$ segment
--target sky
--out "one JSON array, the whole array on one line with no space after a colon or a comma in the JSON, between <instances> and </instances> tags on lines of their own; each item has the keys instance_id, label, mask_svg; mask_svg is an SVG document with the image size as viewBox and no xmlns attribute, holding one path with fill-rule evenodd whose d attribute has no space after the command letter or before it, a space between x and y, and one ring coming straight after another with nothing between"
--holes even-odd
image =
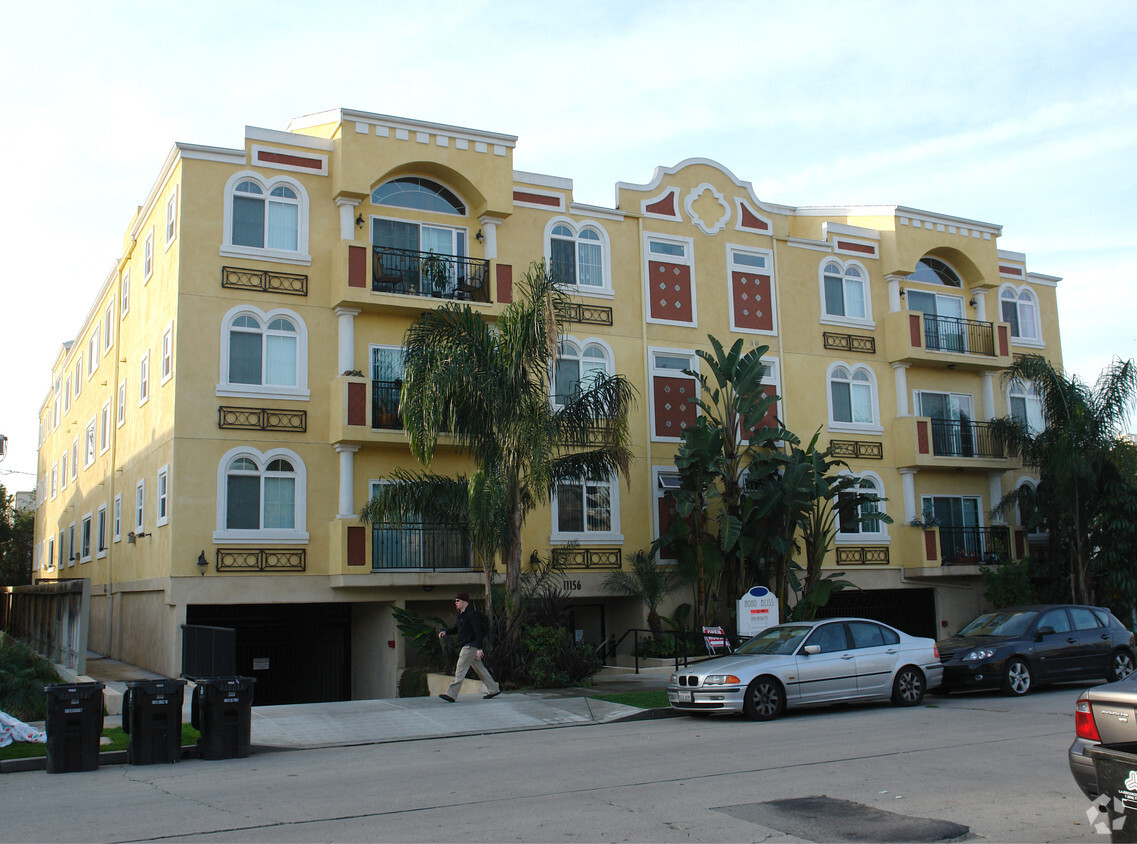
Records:
<instances>
[{"instance_id":1,"label":"sky","mask_svg":"<svg viewBox=\"0 0 1137 844\"><path fill-rule=\"evenodd\" d=\"M1091 384L1114 357L1137 358L1137 16L1133 0L791 0L514 2L353 0L170 3L60 0L8 7L0 37L0 237L10 267L0 286L0 435L8 436L8 456L0 465L0 482L11 492L35 487L37 418L61 344L75 337L122 248L124 233L175 141L241 148L246 125L284 130L292 117L342 107L516 135L515 169L574 179L577 202L612 207L616 182L647 183L655 170L695 156L716 160L753 187L760 200L789 205L895 204L1004 226L998 247L1026 253L1028 271L1057 276L1064 368Z\"/></svg>"}]
</instances>

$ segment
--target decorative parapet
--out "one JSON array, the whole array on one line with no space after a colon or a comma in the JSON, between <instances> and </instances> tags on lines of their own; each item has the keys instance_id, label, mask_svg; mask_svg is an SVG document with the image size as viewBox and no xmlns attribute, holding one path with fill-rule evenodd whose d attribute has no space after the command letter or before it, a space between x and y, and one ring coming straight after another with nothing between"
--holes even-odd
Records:
<instances>
[{"instance_id":1,"label":"decorative parapet","mask_svg":"<svg viewBox=\"0 0 1137 844\"><path fill-rule=\"evenodd\" d=\"M619 569L622 564L622 548L592 548L570 547L558 547L551 550L554 562L561 567L569 569L592 569L596 568Z\"/></svg>"},{"instance_id":2,"label":"decorative parapet","mask_svg":"<svg viewBox=\"0 0 1137 844\"><path fill-rule=\"evenodd\" d=\"M823 332L824 349L838 351L861 352L875 355L876 349L876 339L871 336L855 335L830 332Z\"/></svg>"},{"instance_id":3,"label":"decorative parapet","mask_svg":"<svg viewBox=\"0 0 1137 844\"><path fill-rule=\"evenodd\" d=\"M306 431L306 422L307 412L302 410L288 411L260 408L219 406L218 428L231 429L285 431L302 433Z\"/></svg>"},{"instance_id":4,"label":"decorative parapet","mask_svg":"<svg viewBox=\"0 0 1137 844\"><path fill-rule=\"evenodd\" d=\"M216 552L216 570L219 571L302 572L306 570L306 550L301 548L285 549L227 549L219 548Z\"/></svg>"},{"instance_id":5,"label":"decorative parapet","mask_svg":"<svg viewBox=\"0 0 1137 844\"><path fill-rule=\"evenodd\" d=\"M256 290L294 295L306 296L308 291L308 276L278 272L269 270L253 270L227 266L222 268L221 287L245 290Z\"/></svg>"},{"instance_id":6,"label":"decorative parapet","mask_svg":"<svg viewBox=\"0 0 1137 844\"><path fill-rule=\"evenodd\" d=\"M889 548L885 546L837 546L836 551L836 562L837 566L854 565L888 565L890 561Z\"/></svg>"}]
</instances>

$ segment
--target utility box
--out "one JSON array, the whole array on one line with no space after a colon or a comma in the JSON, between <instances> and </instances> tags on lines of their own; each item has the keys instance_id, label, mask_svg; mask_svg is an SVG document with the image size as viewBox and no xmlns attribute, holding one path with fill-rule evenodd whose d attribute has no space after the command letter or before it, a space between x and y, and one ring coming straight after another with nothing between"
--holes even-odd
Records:
<instances>
[{"instance_id":1,"label":"utility box","mask_svg":"<svg viewBox=\"0 0 1137 844\"><path fill-rule=\"evenodd\" d=\"M131 737L126 757L131 764L142 765L178 762L181 757L181 716L186 680L163 678L129 682L123 699L122 728Z\"/></svg>"},{"instance_id":2,"label":"utility box","mask_svg":"<svg viewBox=\"0 0 1137 844\"><path fill-rule=\"evenodd\" d=\"M251 708L255 678L235 676L200 679L194 691L191 703L191 724L202 733L198 741L199 756L203 759L243 758L249 754L251 739Z\"/></svg>"},{"instance_id":3,"label":"utility box","mask_svg":"<svg viewBox=\"0 0 1137 844\"><path fill-rule=\"evenodd\" d=\"M46 769L48 773L63 773L95 770L99 764L99 750L103 724L104 684L99 682L54 684L45 687L47 708L46 719L47 746Z\"/></svg>"}]
</instances>

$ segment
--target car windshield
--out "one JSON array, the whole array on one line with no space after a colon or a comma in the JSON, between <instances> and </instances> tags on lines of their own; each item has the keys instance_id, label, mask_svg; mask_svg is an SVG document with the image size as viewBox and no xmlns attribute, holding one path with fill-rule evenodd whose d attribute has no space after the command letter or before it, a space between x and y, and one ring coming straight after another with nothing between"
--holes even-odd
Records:
<instances>
[{"instance_id":1,"label":"car windshield","mask_svg":"<svg viewBox=\"0 0 1137 844\"><path fill-rule=\"evenodd\" d=\"M797 648L808 633L814 628L810 625L786 625L772 627L765 630L751 638L738 647L736 654L792 654Z\"/></svg>"},{"instance_id":2,"label":"car windshield","mask_svg":"<svg viewBox=\"0 0 1137 844\"><path fill-rule=\"evenodd\" d=\"M1021 636L1028 630L1035 619L1038 615L1038 611L1020 611L1014 612L1004 611L984 614L976 618L959 631L957 636L962 637L993 636Z\"/></svg>"}]
</instances>

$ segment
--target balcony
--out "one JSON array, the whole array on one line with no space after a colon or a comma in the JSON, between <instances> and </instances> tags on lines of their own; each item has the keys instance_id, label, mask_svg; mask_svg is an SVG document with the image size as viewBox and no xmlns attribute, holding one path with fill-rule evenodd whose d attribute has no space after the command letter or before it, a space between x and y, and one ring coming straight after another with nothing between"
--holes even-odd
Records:
<instances>
[{"instance_id":1,"label":"balcony","mask_svg":"<svg viewBox=\"0 0 1137 844\"><path fill-rule=\"evenodd\" d=\"M392 430L402 430L402 422L399 410L402 386L402 380L387 381L383 380L372 380L372 402L371 427L375 429Z\"/></svg>"},{"instance_id":2,"label":"balcony","mask_svg":"<svg viewBox=\"0 0 1137 844\"><path fill-rule=\"evenodd\" d=\"M1005 449L1001 438L997 437L992 423L966 420L933 419L930 422L932 454L938 457L960 457L1001 458L1005 457Z\"/></svg>"},{"instance_id":3,"label":"balcony","mask_svg":"<svg viewBox=\"0 0 1137 844\"><path fill-rule=\"evenodd\" d=\"M995 436L992 423L966 420L949 420L920 417L908 419L898 416L893 431L898 467L940 468L958 470L1007 470L1017 465L1018 461L1010 457L1003 442Z\"/></svg>"},{"instance_id":4,"label":"balcony","mask_svg":"<svg viewBox=\"0 0 1137 844\"><path fill-rule=\"evenodd\" d=\"M468 571L474 568L468 539L463 532L448 525L421 523L405 523L400 527L373 527L372 532L372 572L403 570L426 571L430 572L459 570Z\"/></svg>"},{"instance_id":5,"label":"balcony","mask_svg":"<svg viewBox=\"0 0 1137 844\"><path fill-rule=\"evenodd\" d=\"M488 261L480 259L380 246L373 248L372 265L372 291L379 292L486 303L490 302Z\"/></svg>"},{"instance_id":6,"label":"balcony","mask_svg":"<svg viewBox=\"0 0 1137 844\"><path fill-rule=\"evenodd\" d=\"M978 371L1001 369L1009 366L1012 362L1010 350L1010 326L1005 323L995 323L926 314L916 311L896 311L884 315L885 345L889 361L895 363L902 362L927 366Z\"/></svg>"},{"instance_id":7,"label":"balcony","mask_svg":"<svg viewBox=\"0 0 1137 844\"><path fill-rule=\"evenodd\" d=\"M938 531L941 566L971 565L996 565L1010 560L1010 534L1007 526L977 527L949 527L941 526Z\"/></svg>"}]
</instances>

